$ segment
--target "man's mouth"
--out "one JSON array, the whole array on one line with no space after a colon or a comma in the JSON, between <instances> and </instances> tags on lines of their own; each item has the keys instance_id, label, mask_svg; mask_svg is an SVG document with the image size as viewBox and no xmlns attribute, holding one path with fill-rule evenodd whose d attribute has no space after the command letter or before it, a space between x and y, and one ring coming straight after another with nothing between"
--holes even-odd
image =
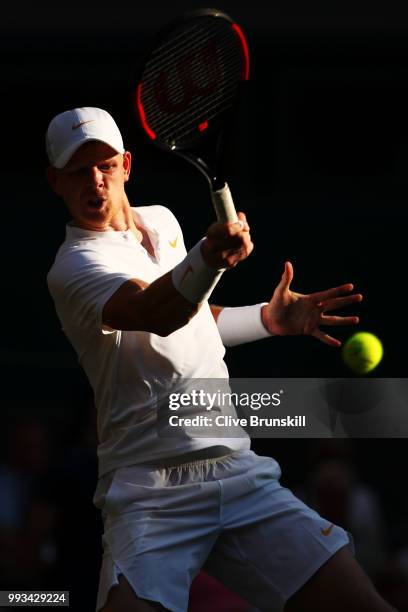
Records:
<instances>
[{"instance_id":1,"label":"man's mouth","mask_svg":"<svg viewBox=\"0 0 408 612\"><path fill-rule=\"evenodd\" d=\"M106 199L100 196L94 196L96 197L89 198L87 202L88 206L92 208L93 209L97 210L101 209Z\"/></svg>"}]
</instances>

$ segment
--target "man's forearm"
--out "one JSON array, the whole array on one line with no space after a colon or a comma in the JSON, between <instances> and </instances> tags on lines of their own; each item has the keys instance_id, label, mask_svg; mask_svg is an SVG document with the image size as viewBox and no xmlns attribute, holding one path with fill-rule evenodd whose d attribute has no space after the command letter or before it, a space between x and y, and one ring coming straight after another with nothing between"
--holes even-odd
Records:
<instances>
[{"instance_id":1,"label":"man's forearm","mask_svg":"<svg viewBox=\"0 0 408 612\"><path fill-rule=\"evenodd\" d=\"M107 302L103 311L103 323L114 329L126 331L145 331L157 334L161 336L166 336L187 324L198 311L200 306L189 301L176 290L171 279L170 271L149 285L138 279L133 279L124 283Z\"/></svg>"}]
</instances>

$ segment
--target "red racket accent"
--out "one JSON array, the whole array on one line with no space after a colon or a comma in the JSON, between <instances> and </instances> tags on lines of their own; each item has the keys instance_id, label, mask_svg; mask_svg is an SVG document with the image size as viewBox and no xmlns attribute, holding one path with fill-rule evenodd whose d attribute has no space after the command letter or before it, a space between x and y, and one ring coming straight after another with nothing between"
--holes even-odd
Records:
<instances>
[{"instance_id":1,"label":"red racket accent","mask_svg":"<svg viewBox=\"0 0 408 612\"><path fill-rule=\"evenodd\" d=\"M240 27L234 22L231 27L236 34L241 46L242 54L243 58L242 75L242 80L247 81L249 78L249 50L247 42L245 37Z\"/></svg>"},{"instance_id":2,"label":"red racket accent","mask_svg":"<svg viewBox=\"0 0 408 612\"><path fill-rule=\"evenodd\" d=\"M141 99L141 95L142 85L140 82L137 87L137 99L136 101L139 112L140 119L143 127L146 132L151 139L154 140L156 139L156 135L153 131L149 126L147 122L145 113Z\"/></svg>"},{"instance_id":3,"label":"red racket accent","mask_svg":"<svg viewBox=\"0 0 408 612\"><path fill-rule=\"evenodd\" d=\"M206 120L199 124L198 127L199 131L201 132L205 131L208 127L208 121Z\"/></svg>"}]
</instances>

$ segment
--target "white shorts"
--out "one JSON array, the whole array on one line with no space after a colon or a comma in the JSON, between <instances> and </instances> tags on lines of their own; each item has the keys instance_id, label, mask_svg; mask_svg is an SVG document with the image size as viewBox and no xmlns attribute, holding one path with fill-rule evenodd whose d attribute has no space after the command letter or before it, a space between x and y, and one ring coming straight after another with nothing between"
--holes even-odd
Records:
<instances>
[{"instance_id":1,"label":"white shorts","mask_svg":"<svg viewBox=\"0 0 408 612\"><path fill-rule=\"evenodd\" d=\"M252 451L238 451L219 459L208 459L172 468L150 468L146 466L131 466L116 470L106 494L95 493L94 502L102 511L104 523L103 545L104 549L97 603L97 611L105 604L110 588L118 582L118 575L123 574L137 595L142 598L160 603L171 612L187 612L191 581L202 568L261 611L282 610L286 601L339 549L352 543L348 535L341 527L332 525L279 484L280 467L274 459L257 455Z\"/></svg>"}]
</instances>

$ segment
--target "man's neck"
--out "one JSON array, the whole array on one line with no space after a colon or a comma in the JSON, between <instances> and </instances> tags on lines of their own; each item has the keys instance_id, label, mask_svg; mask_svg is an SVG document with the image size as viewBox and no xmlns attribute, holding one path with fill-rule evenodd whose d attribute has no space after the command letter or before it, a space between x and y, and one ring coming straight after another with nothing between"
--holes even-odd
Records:
<instances>
[{"instance_id":1,"label":"man's neck","mask_svg":"<svg viewBox=\"0 0 408 612\"><path fill-rule=\"evenodd\" d=\"M110 220L109 225L109 229L112 229L116 231L124 231L131 230L134 234L139 242L142 242L142 233L135 219L129 204L128 202L127 205L117 212L114 217Z\"/></svg>"},{"instance_id":2,"label":"man's neck","mask_svg":"<svg viewBox=\"0 0 408 612\"><path fill-rule=\"evenodd\" d=\"M139 242L142 242L143 235L139 228L137 221L132 213L130 205L127 199L121 205L108 216L99 220L95 218L95 222L91 219L75 218L73 219L74 225L86 230L101 232L110 231L117 231L122 232L130 230L135 236Z\"/></svg>"},{"instance_id":3,"label":"man's neck","mask_svg":"<svg viewBox=\"0 0 408 612\"><path fill-rule=\"evenodd\" d=\"M105 231L120 231L122 232L130 230L135 236L138 242L140 242L150 255L154 257L154 250L147 231L139 221L137 213L135 215L132 210L128 201L121 207L109 220L108 218L104 224L94 224L91 222L86 222L74 220L74 225L88 230L104 232Z\"/></svg>"}]
</instances>

